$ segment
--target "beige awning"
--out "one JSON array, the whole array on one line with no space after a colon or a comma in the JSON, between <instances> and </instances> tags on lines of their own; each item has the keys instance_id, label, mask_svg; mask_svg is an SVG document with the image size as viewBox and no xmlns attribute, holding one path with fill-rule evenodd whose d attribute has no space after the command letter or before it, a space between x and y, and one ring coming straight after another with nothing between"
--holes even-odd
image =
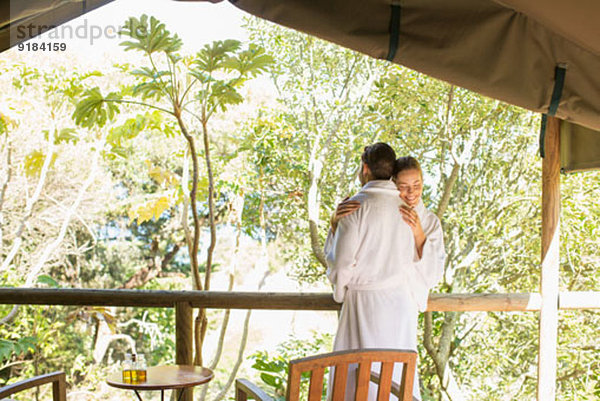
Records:
<instances>
[{"instance_id":1,"label":"beige awning","mask_svg":"<svg viewBox=\"0 0 600 401\"><path fill-rule=\"evenodd\" d=\"M600 136L600 115L600 1L588 0L403 0L399 1L387 0L240 0L233 2L237 7L263 18L322 38L380 59L388 59L431 76L471 90L536 112L547 113L555 90L556 66L566 66L564 82L555 115L569 123L589 128L586 132ZM597 152L592 166L600 168L600 152ZM398 34L396 39L392 30L396 25ZM581 132L578 127L565 132Z\"/></svg>"}]
</instances>

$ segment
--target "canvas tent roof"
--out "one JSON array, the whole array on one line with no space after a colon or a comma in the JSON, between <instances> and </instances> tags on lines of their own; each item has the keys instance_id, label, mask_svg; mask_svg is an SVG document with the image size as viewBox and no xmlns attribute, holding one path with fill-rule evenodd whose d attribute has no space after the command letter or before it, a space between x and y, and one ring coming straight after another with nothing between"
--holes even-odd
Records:
<instances>
[{"instance_id":1,"label":"canvas tent roof","mask_svg":"<svg viewBox=\"0 0 600 401\"><path fill-rule=\"evenodd\" d=\"M494 98L538 112L548 113L553 99L556 107L555 115L563 121L565 135L569 135L569 162L562 161L567 169L600 168L600 105L600 24L596 21L600 15L600 2L593 0L394 0L235 0L234 5L252 14L342 45L377 58L388 59L431 76ZM70 1L64 0L0 0L3 5L15 3L22 4L18 14L3 12L0 21L0 50L7 49L6 32L29 20L43 21L47 25L57 25L111 0ZM566 67L563 84L556 80L557 66Z\"/></svg>"}]
</instances>

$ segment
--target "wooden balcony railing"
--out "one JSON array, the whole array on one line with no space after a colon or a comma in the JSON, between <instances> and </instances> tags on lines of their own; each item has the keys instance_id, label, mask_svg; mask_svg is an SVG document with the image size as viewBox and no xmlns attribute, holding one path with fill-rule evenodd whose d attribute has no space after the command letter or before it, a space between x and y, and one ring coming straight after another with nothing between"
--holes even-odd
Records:
<instances>
[{"instance_id":1,"label":"wooden balcony railing","mask_svg":"<svg viewBox=\"0 0 600 401\"><path fill-rule=\"evenodd\" d=\"M153 307L176 308L176 362L182 364L192 363L193 347L193 308L232 309L308 310L335 311L342 306L334 301L331 293L285 293L263 292L171 291L74 289L73 289L0 288L0 304L14 305L79 306ZM524 293L488 294L430 294L427 311L510 311L533 312L540 311L542 298L539 293ZM600 292L560 292L558 308L563 310L600 309Z\"/></svg>"},{"instance_id":2,"label":"wooden balcony railing","mask_svg":"<svg viewBox=\"0 0 600 401\"><path fill-rule=\"evenodd\" d=\"M295 293L261 292L175 291L120 290L85 289L0 288L0 304L96 306L147 307L174 307L179 303L187 303L194 308L229 309L310 310L337 310L342 306L333 301L331 293ZM499 294L484 293L480 294L430 294L427 311L539 311L541 303L540 293L509 293ZM600 292L560 292L558 309L600 309Z\"/></svg>"}]
</instances>

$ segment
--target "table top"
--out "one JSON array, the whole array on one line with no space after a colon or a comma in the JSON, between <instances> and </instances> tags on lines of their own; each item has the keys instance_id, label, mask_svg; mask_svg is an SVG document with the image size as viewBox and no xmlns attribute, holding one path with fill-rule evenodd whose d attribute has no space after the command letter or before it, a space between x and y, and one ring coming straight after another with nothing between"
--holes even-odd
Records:
<instances>
[{"instance_id":1,"label":"table top","mask_svg":"<svg viewBox=\"0 0 600 401\"><path fill-rule=\"evenodd\" d=\"M106 381L108 385L118 388L136 390L152 390L177 389L191 387L209 382L213 377L213 373L210 369L202 367L189 365L168 365L164 366L156 366L147 368L147 379L145 382L131 383L124 383L121 370L110 375Z\"/></svg>"}]
</instances>

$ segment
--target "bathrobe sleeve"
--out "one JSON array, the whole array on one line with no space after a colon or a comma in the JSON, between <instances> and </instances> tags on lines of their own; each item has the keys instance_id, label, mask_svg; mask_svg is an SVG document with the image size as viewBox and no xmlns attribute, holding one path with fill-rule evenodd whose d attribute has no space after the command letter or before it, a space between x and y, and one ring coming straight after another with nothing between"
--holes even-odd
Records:
<instances>
[{"instance_id":1,"label":"bathrobe sleeve","mask_svg":"<svg viewBox=\"0 0 600 401\"><path fill-rule=\"evenodd\" d=\"M331 228L330 227L324 246L324 253L326 256L331 252L333 247L333 243L334 235Z\"/></svg>"},{"instance_id":2,"label":"bathrobe sleeve","mask_svg":"<svg viewBox=\"0 0 600 401\"><path fill-rule=\"evenodd\" d=\"M360 208L358 211L341 219L333 236L330 231L331 240L328 236L325 247L328 268L327 275L334 287L334 300L339 303L343 302L347 285L351 282L356 264L356 253L359 247L359 222Z\"/></svg>"},{"instance_id":3,"label":"bathrobe sleeve","mask_svg":"<svg viewBox=\"0 0 600 401\"><path fill-rule=\"evenodd\" d=\"M412 285L413 295L421 312L427 308L427 302L430 289L437 285L443 276L445 257L445 253L442 228L439 219L432 213L426 210L426 215L422 222L426 238L421 258L419 258L415 248L414 252Z\"/></svg>"}]
</instances>

